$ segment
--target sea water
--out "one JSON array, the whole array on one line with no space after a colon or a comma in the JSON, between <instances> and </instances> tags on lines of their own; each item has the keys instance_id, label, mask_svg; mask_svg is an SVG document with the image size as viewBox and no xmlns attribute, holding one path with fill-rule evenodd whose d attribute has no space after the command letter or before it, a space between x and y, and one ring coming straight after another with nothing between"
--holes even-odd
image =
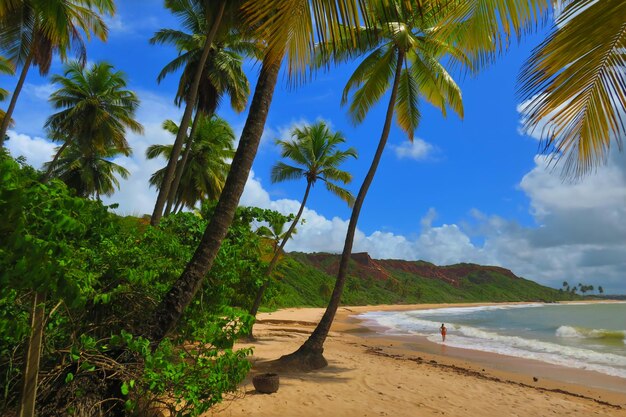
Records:
<instances>
[{"instance_id":1,"label":"sea water","mask_svg":"<svg viewBox=\"0 0 626 417\"><path fill-rule=\"evenodd\" d=\"M444 322L448 330L445 343L448 346L494 353L541 361L552 364L573 368L590 370L626 379L626 303L595 303L591 304L535 304L448 308L395 312L370 312L358 315L368 323L385 328L385 333L395 335L420 335L435 343L442 343L439 327Z\"/></svg>"}]
</instances>

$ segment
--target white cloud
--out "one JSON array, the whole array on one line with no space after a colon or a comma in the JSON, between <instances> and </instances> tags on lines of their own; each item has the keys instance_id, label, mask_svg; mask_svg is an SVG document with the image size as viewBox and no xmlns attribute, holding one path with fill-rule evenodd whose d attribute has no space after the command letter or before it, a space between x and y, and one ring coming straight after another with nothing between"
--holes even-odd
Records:
<instances>
[{"instance_id":1,"label":"white cloud","mask_svg":"<svg viewBox=\"0 0 626 417\"><path fill-rule=\"evenodd\" d=\"M40 100L47 101L52 93L58 89L58 87L51 83L42 84L38 84L26 83L23 88L23 92L30 97L36 99Z\"/></svg>"},{"instance_id":2,"label":"white cloud","mask_svg":"<svg viewBox=\"0 0 626 417\"><path fill-rule=\"evenodd\" d=\"M422 259L438 264L469 262L501 266L510 269L518 275L558 288L563 280L603 286L607 291L626 292L626 225L623 221L626 216L626 154L613 154L608 165L579 183L563 183L548 166L545 157L536 157L534 168L522 179L519 187L528 196L538 227L526 227L496 215L488 215L474 209L470 213L472 221L464 225L449 224L433 225L438 215L433 207L421 219L421 233L414 238L376 230L368 235L357 229L353 252L368 251L373 258L391 258L413 260ZM348 221L337 217L329 219L306 207L303 216L306 222L298 227L298 233L287 246L288 251L322 252L342 252ZM254 205L279 211L285 214L297 212L299 205L297 200L282 199L273 201L258 178L252 172L241 200L241 205ZM480 237L481 244L472 243L471 237Z\"/></svg>"},{"instance_id":3,"label":"white cloud","mask_svg":"<svg viewBox=\"0 0 626 417\"><path fill-rule=\"evenodd\" d=\"M431 156L435 149L433 145L421 139L417 138L410 142L406 141L399 145L392 145L392 148L399 159L404 159L423 160Z\"/></svg>"},{"instance_id":4,"label":"white cloud","mask_svg":"<svg viewBox=\"0 0 626 417\"><path fill-rule=\"evenodd\" d=\"M23 134L19 134L14 131L10 130L8 132L9 139L6 143L6 146L10 153L15 157L24 156L29 164L38 169L41 169L42 165L52 159L56 145L46 139L39 137L33 137Z\"/></svg>"}]
</instances>

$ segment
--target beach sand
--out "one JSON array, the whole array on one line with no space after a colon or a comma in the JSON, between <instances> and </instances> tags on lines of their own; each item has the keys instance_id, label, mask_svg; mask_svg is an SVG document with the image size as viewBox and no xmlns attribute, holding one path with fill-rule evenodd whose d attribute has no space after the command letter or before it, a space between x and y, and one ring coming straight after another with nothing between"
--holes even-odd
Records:
<instances>
[{"instance_id":1,"label":"beach sand","mask_svg":"<svg viewBox=\"0 0 626 417\"><path fill-rule=\"evenodd\" d=\"M242 344L238 347L254 347L253 369L237 394L214 407L206 416L282 416L286 417L331 416L502 416L626 416L626 380L586 371L573 370L505 356L445 347L419 338L409 341L405 338L381 337L352 316L361 312L372 311L446 307L438 305L401 306L340 307L323 353L330 364L327 368L310 372L297 372L272 368L270 362L298 348L321 318L324 309L313 308L289 309L259 314L254 330L256 342ZM275 370L280 376L279 392L270 395L257 393L251 382L252 375Z\"/></svg>"}]
</instances>

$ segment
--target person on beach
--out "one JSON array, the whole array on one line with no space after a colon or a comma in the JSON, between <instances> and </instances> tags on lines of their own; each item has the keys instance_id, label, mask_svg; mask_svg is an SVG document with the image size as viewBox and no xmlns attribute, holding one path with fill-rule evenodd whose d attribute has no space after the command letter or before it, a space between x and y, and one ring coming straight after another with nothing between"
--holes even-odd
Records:
<instances>
[{"instance_id":1,"label":"person on beach","mask_svg":"<svg viewBox=\"0 0 626 417\"><path fill-rule=\"evenodd\" d=\"M447 330L443 322L440 329L440 332L442 336L442 341L445 342Z\"/></svg>"}]
</instances>

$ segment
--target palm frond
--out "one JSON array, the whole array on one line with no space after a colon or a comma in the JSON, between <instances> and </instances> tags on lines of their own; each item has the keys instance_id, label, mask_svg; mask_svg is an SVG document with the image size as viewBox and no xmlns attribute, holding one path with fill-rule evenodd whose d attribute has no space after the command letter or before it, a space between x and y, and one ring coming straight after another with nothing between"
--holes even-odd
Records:
<instances>
[{"instance_id":1,"label":"palm frond","mask_svg":"<svg viewBox=\"0 0 626 417\"><path fill-rule=\"evenodd\" d=\"M556 22L556 26L548 37L535 51L522 70L520 78L520 95L525 100L525 130L532 132L539 129L547 150L553 150L554 161L566 158L562 173L567 177L580 177L605 162L613 139L620 150L626 133L626 80L626 57L624 53L626 49L626 3L620 0L605 0L597 2L582 0L568 4Z\"/></svg>"}]
</instances>

